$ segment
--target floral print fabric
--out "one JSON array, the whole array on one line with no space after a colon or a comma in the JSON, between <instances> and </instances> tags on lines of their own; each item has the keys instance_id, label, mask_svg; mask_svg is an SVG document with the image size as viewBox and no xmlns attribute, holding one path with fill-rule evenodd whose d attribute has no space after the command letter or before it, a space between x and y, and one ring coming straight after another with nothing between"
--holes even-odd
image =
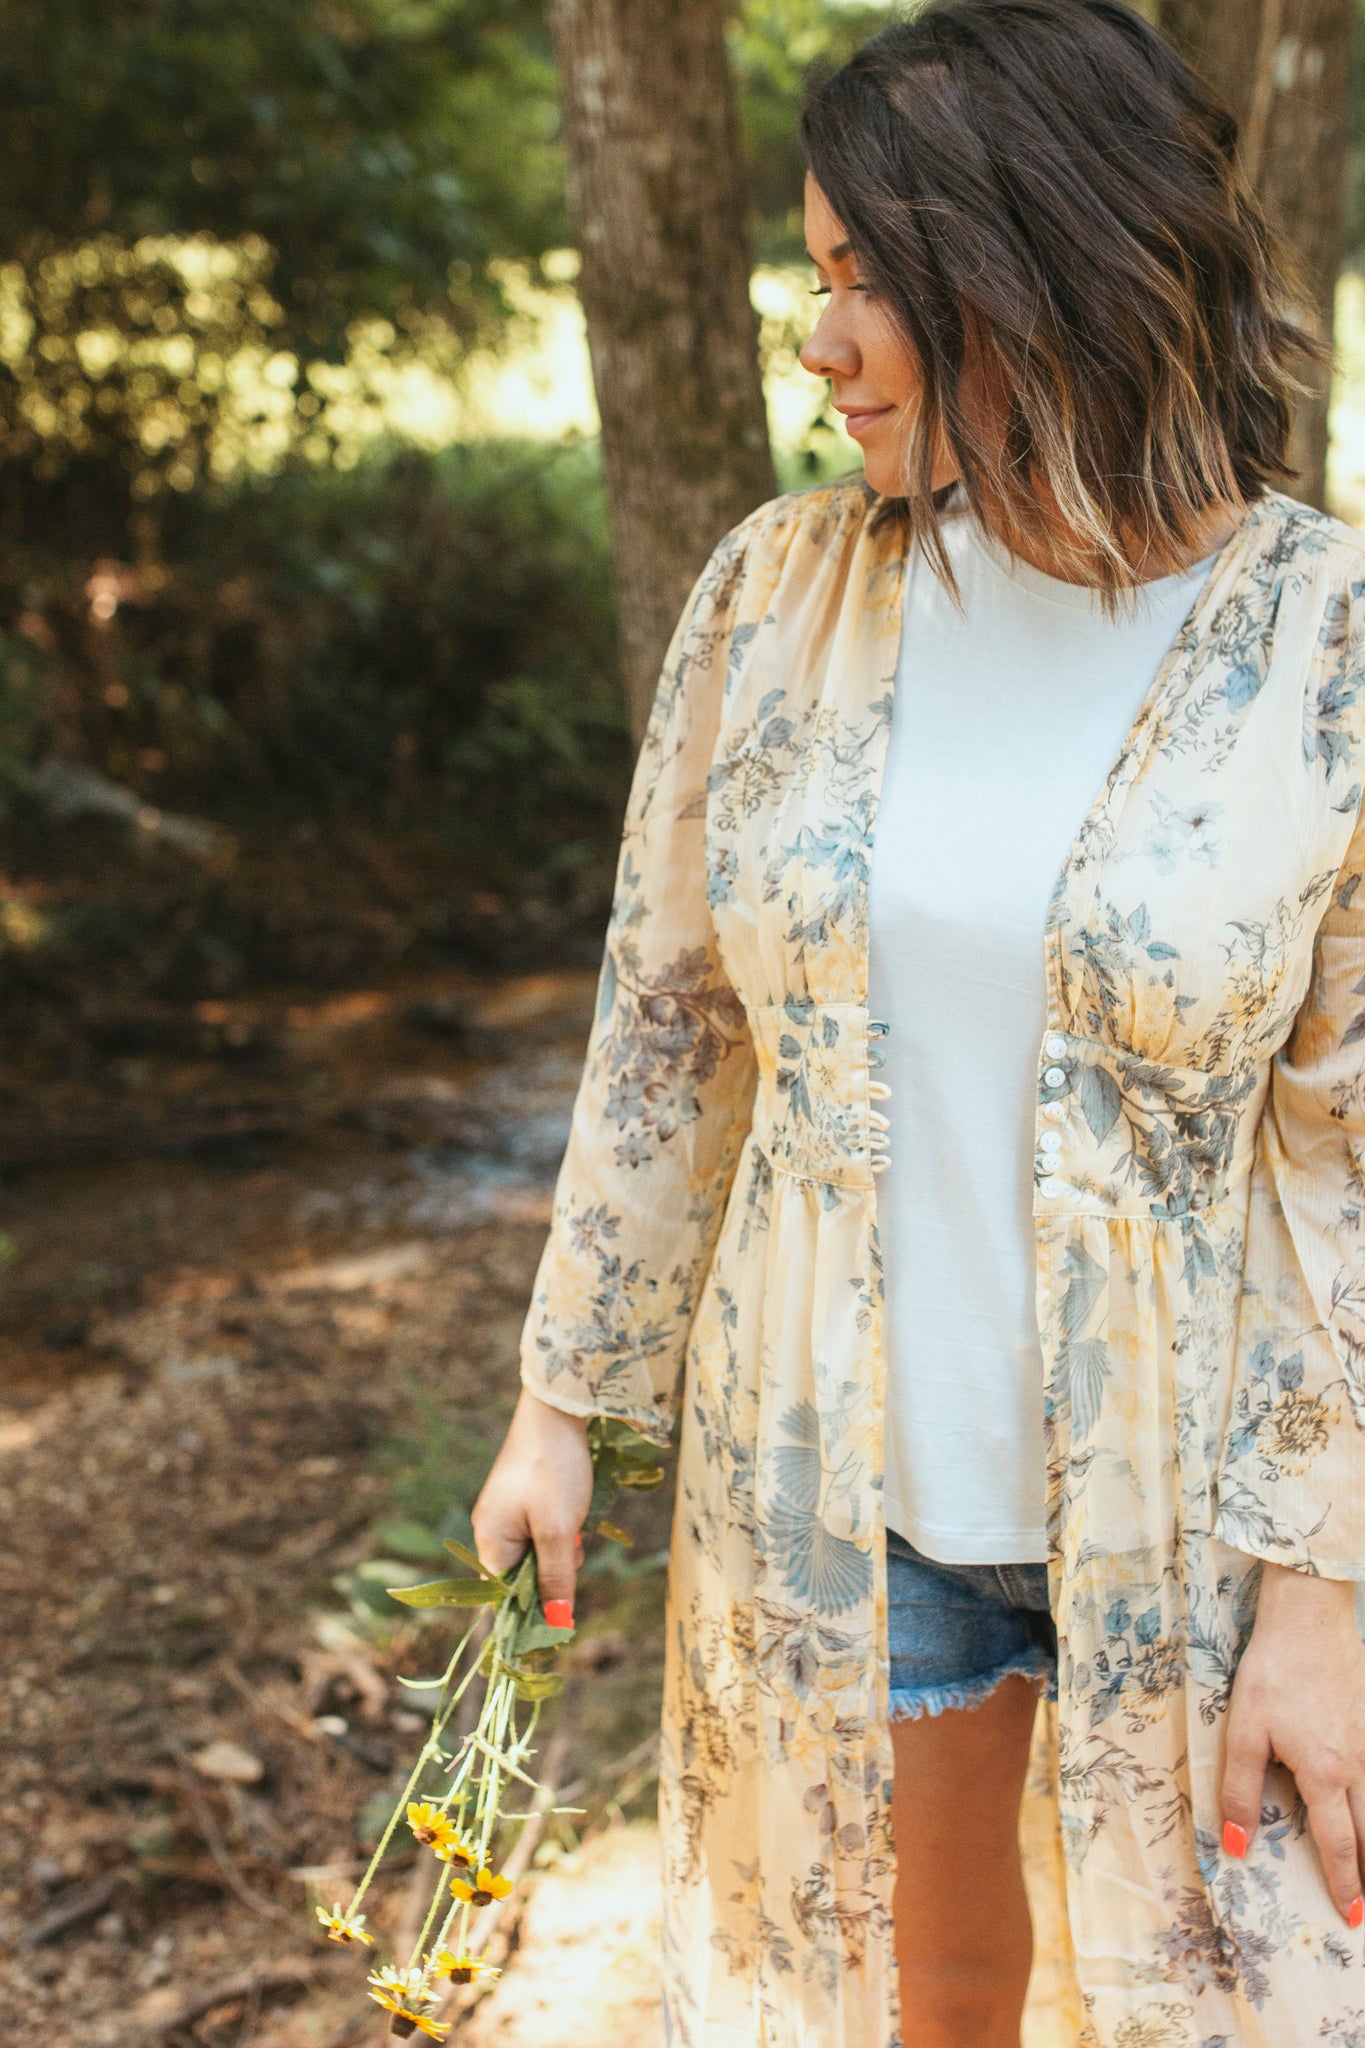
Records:
<instances>
[{"instance_id":1,"label":"floral print fabric","mask_svg":"<svg viewBox=\"0 0 1365 2048\"><path fill-rule=\"evenodd\" d=\"M1349 1579L1365 1573L1365 547L1351 529L1274 492L1255 503L1213 566L1059 875L1042 934L1049 1014L1037 1067L1037 1127L1062 1133L1035 1182L1036 1308L1045 1364L1050 1592L1061 1648L1056 1799L1085 2040L1105 2048L1365 2048L1365 1961L1330 1903L1291 1777L1272 1765L1264 1822L1244 1864L1221 1856L1219 1790L1229 1686L1253 1621L1262 1559ZM676 2048L890 2048L901 2040L893 1954L884 1528L881 1510L881 1283L868 1092L880 1027L867 1013L867 879L898 655L904 532L859 480L764 505L715 550L675 634L634 778L590 1045L522 1349L525 1382L571 1412L617 1414L662 1442L681 1409L679 1488L670 1570L661 1808L666 1882L664 2016Z\"/></svg>"}]
</instances>

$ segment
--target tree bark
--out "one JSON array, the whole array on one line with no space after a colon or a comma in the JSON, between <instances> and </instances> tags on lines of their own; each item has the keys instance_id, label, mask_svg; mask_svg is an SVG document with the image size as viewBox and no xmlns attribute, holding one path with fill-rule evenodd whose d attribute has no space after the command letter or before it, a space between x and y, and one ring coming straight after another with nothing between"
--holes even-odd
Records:
<instances>
[{"instance_id":1,"label":"tree bark","mask_svg":"<svg viewBox=\"0 0 1365 2048\"><path fill-rule=\"evenodd\" d=\"M1334 293L1343 255L1349 67L1352 18L1350 0L1161 0L1160 21L1186 57L1231 103L1241 125L1241 150L1248 176L1296 259L1308 298L1308 323L1325 338L1332 334ZM1329 374L1312 372L1313 394L1297 404L1290 458L1296 473L1290 492L1315 506L1324 504Z\"/></svg>"},{"instance_id":2,"label":"tree bark","mask_svg":"<svg viewBox=\"0 0 1365 2048\"><path fill-rule=\"evenodd\" d=\"M757 323L749 298L747 210L724 36L724 0L552 0L550 19L562 80L571 210L581 256L580 281L600 415L628 712L637 740L643 731L664 651L692 583L721 534L776 490L757 355Z\"/></svg>"}]
</instances>

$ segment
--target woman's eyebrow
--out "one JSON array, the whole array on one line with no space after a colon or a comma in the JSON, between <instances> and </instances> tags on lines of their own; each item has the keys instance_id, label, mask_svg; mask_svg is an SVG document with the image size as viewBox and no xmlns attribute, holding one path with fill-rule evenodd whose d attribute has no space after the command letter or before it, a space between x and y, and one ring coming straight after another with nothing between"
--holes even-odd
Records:
<instances>
[{"instance_id":1,"label":"woman's eyebrow","mask_svg":"<svg viewBox=\"0 0 1365 2048\"><path fill-rule=\"evenodd\" d=\"M847 241L842 241L829 250L825 258L817 257L807 246L807 254L810 261L818 267L822 261L835 262L840 262L853 253L851 244Z\"/></svg>"}]
</instances>

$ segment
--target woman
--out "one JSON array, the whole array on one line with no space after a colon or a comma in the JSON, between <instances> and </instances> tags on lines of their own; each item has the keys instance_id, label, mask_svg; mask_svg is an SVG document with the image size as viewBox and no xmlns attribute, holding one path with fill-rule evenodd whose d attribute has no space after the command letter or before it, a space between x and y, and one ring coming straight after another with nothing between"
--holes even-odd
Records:
<instances>
[{"instance_id":1,"label":"woman","mask_svg":"<svg viewBox=\"0 0 1365 2048\"><path fill-rule=\"evenodd\" d=\"M662 1443L682 1408L661 1778L668 2038L691 2048L1001 2048L1018 2042L1031 1939L1015 1834L1037 1691L1056 1692L1065 1885L1087 2040L1118 2048L1364 2043L1365 1655L1353 1620L1352 1581L1365 1576L1365 1008L1365 546L1350 529L1280 494L1297 331L1275 249L1234 165L1234 123L1149 26L1116 0L949 0L878 36L813 93L803 120L809 245L827 304L803 355L864 447L865 478L775 500L719 544L676 630L632 789L597 1015L523 1347L523 1398L474 1516L482 1556L500 1568L535 1541L544 1591L566 1616L589 1479L582 1418L613 1413Z\"/></svg>"}]
</instances>

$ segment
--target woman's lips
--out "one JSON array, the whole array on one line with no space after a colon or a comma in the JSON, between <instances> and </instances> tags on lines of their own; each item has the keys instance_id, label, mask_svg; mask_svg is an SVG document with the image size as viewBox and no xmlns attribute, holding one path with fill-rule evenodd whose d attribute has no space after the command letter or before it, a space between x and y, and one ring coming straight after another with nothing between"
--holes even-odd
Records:
<instances>
[{"instance_id":1,"label":"woman's lips","mask_svg":"<svg viewBox=\"0 0 1365 2048\"><path fill-rule=\"evenodd\" d=\"M847 433L856 440L860 440L892 412L893 408L889 406L871 408L839 407L834 408L844 415Z\"/></svg>"}]
</instances>

